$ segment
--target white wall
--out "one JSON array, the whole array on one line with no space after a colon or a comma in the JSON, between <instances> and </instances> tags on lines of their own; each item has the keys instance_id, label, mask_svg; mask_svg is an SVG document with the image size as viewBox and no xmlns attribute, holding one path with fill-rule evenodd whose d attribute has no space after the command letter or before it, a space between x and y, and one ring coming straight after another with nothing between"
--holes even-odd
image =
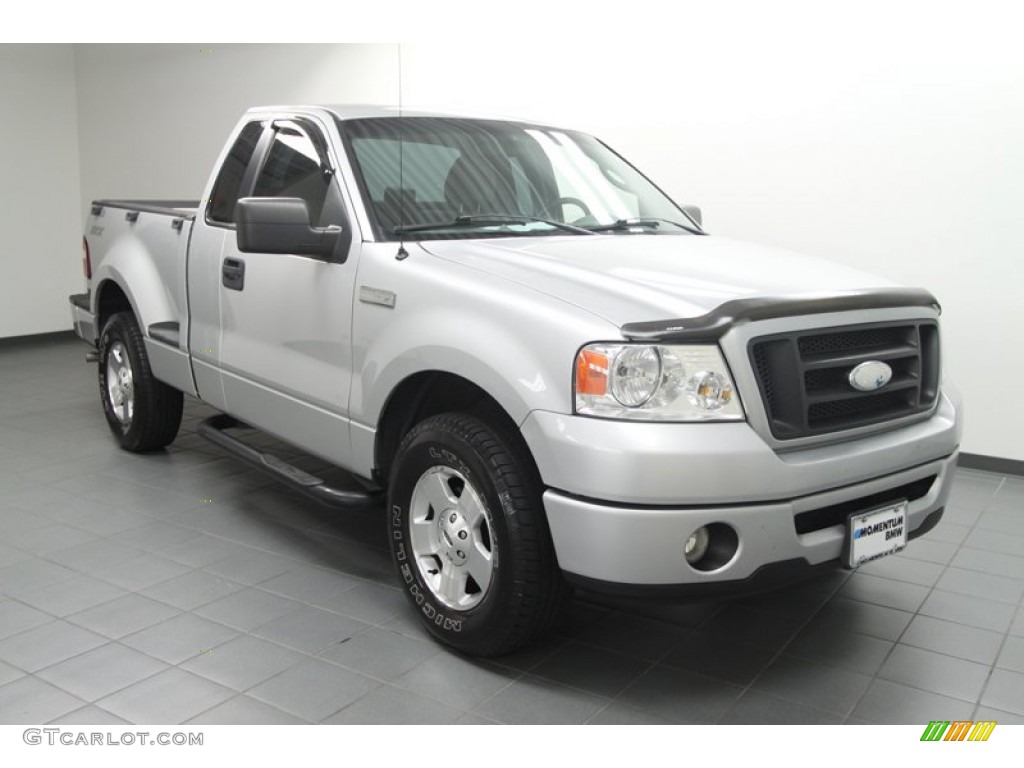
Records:
<instances>
[{"instance_id":1,"label":"white wall","mask_svg":"<svg viewBox=\"0 0 1024 768\"><path fill-rule=\"evenodd\" d=\"M1024 57L1012 39L1014 26L979 14L899 18L889 9L884 22L866 13L811 30L764 17L735 25L726 13L661 32L655 40L635 33L586 43L548 37L532 40L530 47L494 42L402 45L401 68L404 104L515 114L591 129L626 155L681 201L701 204L711 232L804 250L931 289L943 301L947 372L962 388L968 405L964 450L1024 461L1024 411L1007 406L1024 374L1024 356L1015 351L1024 328L1019 260L1024 258L1024 89ZM198 197L227 130L245 107L260 103L398 101L398 46L212 46L212 54L193 46L76 46L83 201L98 197Z\"/></svg>"},{"instance_id":2,"label":"white wall","mask_svg":"<svg viewBox=\"0 0 1024 768\"><path fill-rule=\"evenodd\" d=\"M75 47L78 80L83 202L101 198L197 199L202 195L208 176L229 132L248 107L264 104L397 101L397 45L158 45L80 45Z\"/></svg>"},{"instance_id":3,"label":"white wall","mask_svg":"<svg viewBox=\"0 0 1024 768\"><path fill-rule=\"evenodd\" d=\"M67 294L85 290L81 266L81 238L75 86L72 45L0 45L0 170L0 232L3 238L0 253L0 338L46 332L70 327Z\"/></svg>"}]
</instances>

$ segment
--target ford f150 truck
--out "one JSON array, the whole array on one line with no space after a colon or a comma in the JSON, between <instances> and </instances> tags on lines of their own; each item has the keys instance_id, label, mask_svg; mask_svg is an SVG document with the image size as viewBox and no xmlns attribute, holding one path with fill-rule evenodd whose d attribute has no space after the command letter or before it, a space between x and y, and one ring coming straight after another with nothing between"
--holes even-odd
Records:
<instances>
[{"instance_id":1,"label":"ford f150 truck","mask_svg":"<svg viewBox=\"0 0 1024 768\"><path fill-rule=\"evenodd\" d=\"M343 508L376 503L386 517L397 579L434 636L465 652L495 656L532 641L550 628L569 585L625 594L703 594L760 589L822 568L851 567L900 550L939 521L949 494L960 439L959 400L941 380L939 306L933 296L835 263L706 235L698 208L679 205L609 147L587 134L539 124L357 107L266 107L246 112L228 140L200 201L94 201L83 243L88 292L70 297L75 331L96 348L101 404L115 438L128 451L160 450L178 433L184 392L222 412L200 425L201 434L322 502ZM365 491L342 490L245 443L242 426L265 431L350 472Z\"/></svg>"}]
</instances>

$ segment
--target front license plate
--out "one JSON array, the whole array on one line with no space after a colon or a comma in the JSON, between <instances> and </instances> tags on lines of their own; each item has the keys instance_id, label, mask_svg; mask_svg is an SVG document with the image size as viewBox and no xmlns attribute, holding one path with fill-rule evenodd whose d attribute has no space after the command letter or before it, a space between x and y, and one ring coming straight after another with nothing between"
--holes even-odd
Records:
<instances>
[{"instance_id":1,"label":"front license plate","mask_svg":"<svg viewBox=\"0 0 1024 768\"><path fill-rule=\"evenodd\" d=\"M871 561L903 550L907 542L907 530L906 519L907 501L901 501L882 508L862 513L854 513L848 519L846 548L847 552L846 563L847 567L852 569Z\"/></svg>"}]
</instances>

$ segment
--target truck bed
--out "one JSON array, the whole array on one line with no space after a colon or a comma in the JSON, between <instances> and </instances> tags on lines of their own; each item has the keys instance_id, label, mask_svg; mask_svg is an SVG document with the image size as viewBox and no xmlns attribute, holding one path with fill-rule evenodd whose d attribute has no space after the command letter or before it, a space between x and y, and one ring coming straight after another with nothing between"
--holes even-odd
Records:
<instances>
[{"instance_id":1,"label":"truck bed","mask_svg":"<svg viewBox=\"0 0 1024 768\"><path fill-rule=\"evenodd\" d=\"M188 330L186 263L188 240L200 204L200 200L93 200L87 222L85 238L93 267L112 267L113 273L103 273L91 282L90 309L99 318L102 296L111 274L120 275L129 288L125 293L144 336L154 375L159 379L189 394L194 393L187 348ZM102 332L102 327L94 327L92 334L96 340Z\"/></svg>"}]
</instances>

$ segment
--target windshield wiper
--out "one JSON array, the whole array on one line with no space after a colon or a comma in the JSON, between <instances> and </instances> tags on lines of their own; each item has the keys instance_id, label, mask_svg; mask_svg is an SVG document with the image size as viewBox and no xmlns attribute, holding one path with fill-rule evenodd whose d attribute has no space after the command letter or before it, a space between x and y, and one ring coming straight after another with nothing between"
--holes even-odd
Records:
<instances>
[{"instance_id":1,"label":"windshield wiper","mask_svg":"<svg viewBox=\"0 0 1024 768\"><path fill-rule=\"evenodd\" d=\"M619 231L628 231L641 228L648 229L658 229L663 222L695 234L704 234L703 232L692 227L671 220L647 217L621 219L609 224L586 225L586 229L592 232Z\"/></svg>"},{"instance_id":2,"label":"windshield wiper","mask_svg":"<svg viewBox=\"0 0 1024 768\"><path fill-rule=\"evenodd\" d=\"M395 227L391 230L395 234L413 233L478 226L539 222L561 230L577 234L590 235L596 233L590 229L538 217L506 214L475 214L457 216L452 221L427 223Z\"/></svg>"}]
</instances>

